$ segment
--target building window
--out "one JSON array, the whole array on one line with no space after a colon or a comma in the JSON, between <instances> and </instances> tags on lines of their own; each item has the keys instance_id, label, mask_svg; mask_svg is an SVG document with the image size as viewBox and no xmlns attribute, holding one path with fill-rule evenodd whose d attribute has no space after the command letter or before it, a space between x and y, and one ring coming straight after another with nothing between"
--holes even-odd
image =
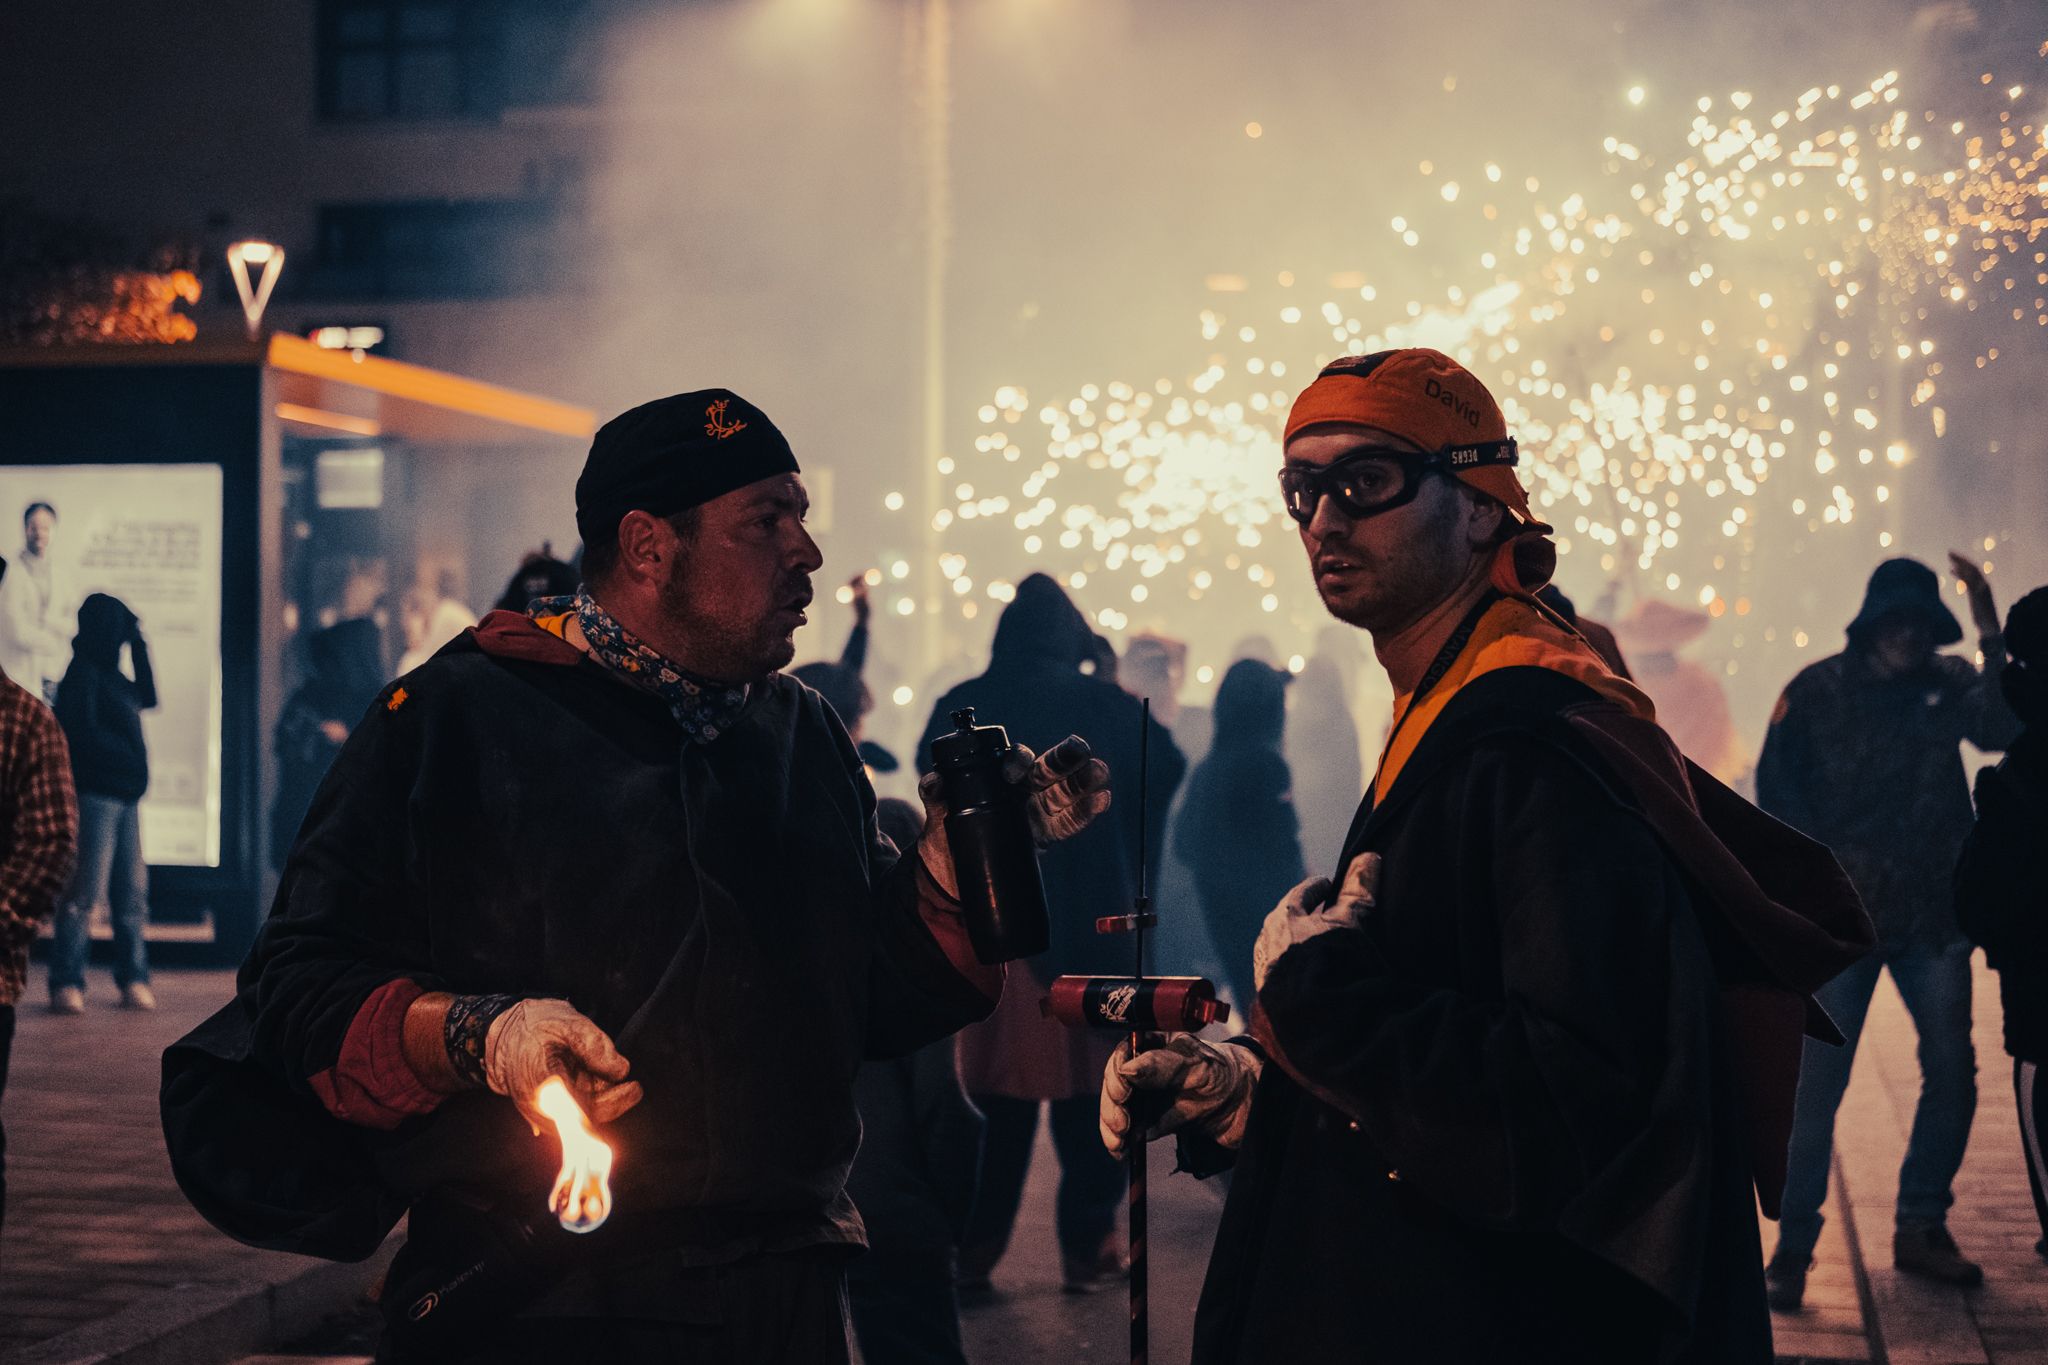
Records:
<instances>
[{"instance_id":1,"label":"building window","mask_svg":"<svg viewBox=\"0 0 2048 1365\"><path fill-rule=\"evenodd\" d=\"M560 215L553 202L528 201L431 201L323 206L319 211L316 259L301 288L310 297L385 298L474 298L503 296L548 289L560 260L554 247Z\"/></svg>"},{"instance_id":2,"label":"building window","mask_svg":"<svg viewBox=\"0 0 2048 1365\"><path fill-rule=\"evenodd\" d=\"M490 7L467 0L321 0L318 17L321 116L339 121L479 117L494 114L498 104L495 83L499 37Z\"/></svg>"}]
</instances>

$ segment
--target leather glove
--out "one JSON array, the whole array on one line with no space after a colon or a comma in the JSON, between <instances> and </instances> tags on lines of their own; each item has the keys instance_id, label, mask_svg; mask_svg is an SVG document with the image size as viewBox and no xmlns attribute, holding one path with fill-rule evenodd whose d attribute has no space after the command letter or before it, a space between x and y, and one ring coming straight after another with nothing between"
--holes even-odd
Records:
<instances>
[{"instance_id":1,"label":"leather glove","mask_svg":"<svg viewBox=\"0 0 2048 1365\"><path fill-rule=\"evenodd\" d=\"M1355 857L1347 871L1344 885L1332 899L1332 884L1325 878L1310 878L1293 889L1268 916L1254 945L1254 990L1262 990L1273 964L1290 948L1333 929L1362 927L1366 914L1375 904L1382 863L1380 854L1368 852Z\"/></svg>"},{"instance_id":2,"label":"leather glove","mask_svg":"<svg viewBox=\"0 0 2048 1365\"><path fill-rule=\"evenodd\" d=\"M1034 837L1041 846L1073 837L1111 806L1110 770L1081 737L1070 735L1040 756L1020 743L1004 760L1004 779L1027 787L1027 807ZM937 773L926 774L919 782L919 794L925 808L925 824L918 848L926 869L947 894L957 897L958 889L944 824L947 811Z\"/></svg>"},{"instance_id":3,"label":"leather glove","mask_svg":"<svg viewBox=\"0 0 2048 1365\"><path fill-rule=\"evenodd\" d=\"M1167 1107L1145 1124L1139 1139L1147 1142L1187 1127L1232 1150L1241 1142L1250 1111L1252 1094L1262 1069L1261 1058L1246 1047L1212 1045L1187 1032L1168 1035L1162 1045L1133 1056L1131 1039L1125 1037L1106 1065L1099 1105L1099 1132L1110 1155L1122 1158L1131 1142L1133 1094L1141 1092Z\"/></svg>"},{"instance_id":4,"label":"leather glove","mask_svg":"<svg viewBox=\"0 0 2048 1365\"><path fill-rule=\"evenodd\" d=\"M537 1133L551 1129L553 1123L533 1104L536 1091L549 1076L560 1076L594 1125L611 1123L636 1105L644 1093L639 1083L625 1080L631 1065L603 1030L563 999L538 998L518 1001L492 1021L483 1048L483 1069L488 1089L511 1100Z\"/></svg>"}]
</instances>

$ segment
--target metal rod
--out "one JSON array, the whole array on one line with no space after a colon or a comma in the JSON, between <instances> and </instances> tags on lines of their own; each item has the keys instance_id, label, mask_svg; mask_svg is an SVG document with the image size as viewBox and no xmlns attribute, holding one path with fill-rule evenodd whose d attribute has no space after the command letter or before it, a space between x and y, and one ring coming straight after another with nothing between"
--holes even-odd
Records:
<instances>
[{"instance_id":1,"label":"metal rod","mask_svg":"<svg viewBox=\"0 0 2048 1365\"><path fill-rule=\"evenodd\" d=\"M1145 697L1141 702L1142 713L1140 747L1139 798L1139 831L1136 899L1133 906L1135 917L1133 978L1142 978L1145 973L1144 947L1145 937L1145 917L1150 910L1148 890L1149 760L1150 699Z\"/></svg>"},{"instance_id":2,"label":"metal rod","mask_svg":"<svg viewBox=\"0 0 2048 1365\"><path fill-rule=\"evenodd\" d=\"M1140 1122L1131 1158L1128 1207L1130 1350L1132 1365L1149 1365L1149 1344L1147 1204L1148 1145ZM1139 787L1139 850L1135 915L1133 980L1141 980L1145 973L1145 919L1150 910L1147 880L1148 867L1150 699L1142 699ZM1134 1058L1144 1049L1147 1041L1141 1031L1131 1033L1131 1054Z\"/></svg>"},{"instance_id":3,"label":"metal rod","mask_svg":"<svg viewBox=\"0 0 2048 1365\"><path fill-rule=\"evenodd\" d=\"M1130 1357L1133 1365L1149 1365L1149 1349L1147 1210L1147 1181L1148 1147L1140 1128L1132 1153L1129 1180L1129 1277ZM1142 1045L1141 1034L1131 1034L1134 1056Z\"/></svg>"}]
</instances>

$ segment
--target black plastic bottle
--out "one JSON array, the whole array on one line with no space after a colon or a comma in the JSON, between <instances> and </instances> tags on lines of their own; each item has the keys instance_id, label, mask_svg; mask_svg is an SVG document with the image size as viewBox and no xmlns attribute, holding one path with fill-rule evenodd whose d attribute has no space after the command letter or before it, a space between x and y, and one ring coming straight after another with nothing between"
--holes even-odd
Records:
<instances>
[{"instance_id":1,"label":"black plastic bottle","mask_svg":"<svg viewBox=\"0 0 2048 1365\"><path fill-rule=\"evenodd\" d=\"M1003 761L1014 750L1003 727L977 724L974 709L965 708L950 715L956 731L933 739L930 753L948 811L945 825L971 944L979 961L991 964L1025 958L1044 951L1050 942L1048 914L1023 785L1003 780Z\"/></svg>"}]
</instances>

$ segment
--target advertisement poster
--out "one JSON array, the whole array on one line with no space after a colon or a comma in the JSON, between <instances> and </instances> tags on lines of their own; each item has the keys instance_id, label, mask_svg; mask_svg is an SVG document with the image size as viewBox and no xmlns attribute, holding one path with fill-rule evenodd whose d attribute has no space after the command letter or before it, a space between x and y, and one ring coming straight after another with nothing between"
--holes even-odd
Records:
<instances>
[{"instance_id":1,"label":"advertisement poster","mask_svg":"<svg viewBox=\"0 0 2048 1365\"><path fill-rule=\"evenodd\" d=\"M139 808L144 859L152 865L219 866L221 839L222 712L220 650L222 551L222 473L215 465L0 466L0 552L10 564L0 584L0 667L30 691L53 690L69 660L79 604L95 591L117 597L135 613L153 665L159 704L143 716L151 782ZM43 545L39 572L27 573L31 538ZM28 508L41 506L55 515L38 514L29 526ZM133 674L129 650L123 649L123 671Z\"/></svg>"}]
</instances>

